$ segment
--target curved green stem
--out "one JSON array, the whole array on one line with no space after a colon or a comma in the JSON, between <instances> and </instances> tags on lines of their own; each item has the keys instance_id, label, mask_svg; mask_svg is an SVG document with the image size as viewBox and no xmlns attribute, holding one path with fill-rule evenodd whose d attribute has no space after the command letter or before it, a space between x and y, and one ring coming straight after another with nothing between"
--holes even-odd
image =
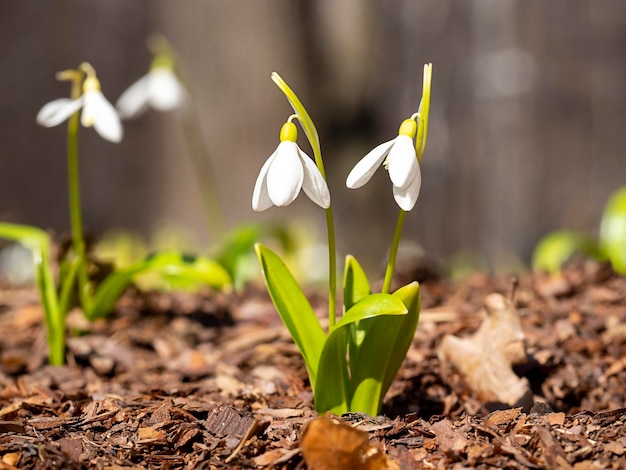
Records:
<instances>
[{"instance_id":1,"label":"curved green stem","mask_svg":"<svg viewBox=\"0 0 626 470\"><path fill-rule=\"evenodd\" d=\"M198 113L194 104L195 100L189 98L187 105L191 108L183 110L182 122L183 132L194 171L201 193L209 236L215 240L219 240L225 232L225 223L220 198L217 189L217 179L213 168L207 143L203 136L199 123Z\"/></svg>"},{"instance_id":2,"label":"curved green stem","mask_svg":"<svg viewBox=\"0 0 626 470\"><path fill-rule=\"evenodd\" d=\"M284 94L290 103L306 135L313 150L316 165L324 179L326 180L326 176L320 148L318 132L310 116L295 93L277 73L273 72L271 77L274 82ZM329 255L329 292L328 307L329 331L332 330L336 322L336 248L332 205L325 209Z\"/></svg>"},{"instance_id":3,"label":"curved green stem","mask_svg":"<svg viewBox=\"0 0 626 470\"><path fill-rule=\"evenodd\" d=\"M400 241L406 216L406 212L404 210L400 210L396 226L387 266L383 286L381 292L384 293L390 293L391 284L394 272L396 259Z\"/></svg>"},{"instance_id":4,"label":"curved green stem","mask_svg":"<svg viewBox=\"0 0 626 470\"><path fill-rule=\"evenodd\" d=\"M329 332L334 328L336 321L336 308L335 310L336 301L336 251L334 229L334 223L332 207L325 210L329 253L329 298L328 302L329 320Z\"/></svg>"}]
</instances>

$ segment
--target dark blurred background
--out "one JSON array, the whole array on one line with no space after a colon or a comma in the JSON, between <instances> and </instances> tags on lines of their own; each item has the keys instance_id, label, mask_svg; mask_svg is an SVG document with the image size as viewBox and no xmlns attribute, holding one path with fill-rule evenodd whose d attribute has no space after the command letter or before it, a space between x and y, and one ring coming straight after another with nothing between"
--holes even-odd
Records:
<instances>
[{"instance_id":1,"label":"dark blurred background","mask_svg":"<svg viewBox=\"0 0 626 470\"><path fill-rule=\"evenodd\" d=\"M399 124L416 110L421 95L423 63L434 63L429 143L422 165L423 184L420 199L407 219L404 240L417 242L430 254L444 258L463 251L476 254L489 267L507 269L519 260L527 261L537 240L550 229L565 228L595 232L604 202L612 191L626 182L626 5L623 1L523 0L319 0L312 2L288 0L188 0L182 3L163 0L33 0L0 3L0 220L31 224L61 232L69 229L66 188L65 126L45 130L34 122L39 108L50 100L68 95L68 84L55 81L54 73L88 60L96 69L106 95L113 103L130 84L147 72L151 59L145 40L151 32L162 32L182 57L199 115L202 133L208 145L229 227L246 220L312 219L324 239L324 214L303 196L291 207L254 214L249 201L259 168L277 145L279 129L292 110L269 78L277 70L299 95L318 126L333 201L341 254L349 251L374 266L382 260L390 242L397 214L387 174L380 172L367 186L354 192L345 188L345 178L350 169L369 149L396 136ZM193 234L201 244L209 240L199 189L186 150L178 113L151 113L125 124L125 138L119 146L105 141L89 129L80 129L80 148L84 222L97 235L116 227L148 235L166 220ZM298 143L309 153L303 134Z\"/></svg>"}]
</instances>

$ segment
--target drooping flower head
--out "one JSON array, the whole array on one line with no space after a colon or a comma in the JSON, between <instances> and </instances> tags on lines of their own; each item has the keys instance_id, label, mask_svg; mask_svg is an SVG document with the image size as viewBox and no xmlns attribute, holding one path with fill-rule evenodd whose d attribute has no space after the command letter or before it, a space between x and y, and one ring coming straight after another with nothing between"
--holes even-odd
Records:
<instances>
[{"instance_id":1,"label":"drooping flower head","mask_svg":"<svg viewBox=\"0 0 626 470\"><path fill-rule=\"evenodd\" d=\"M393 186L393 195L399 207L405 211L410 211L414 206L418 198L421 185L421 174L414 145L414 139L416 135L417 125L415 118L419 115L417 115L402 122L397 137L391 140L379 145L372 150L362 159L356 165L347 177L346 184L348 188L355 189L359 188L368 182L381 164L388 170Z\"/></svg>"},{"instance_id":2,"label":"drooping flower head","mask_svg":"<svg viewBox=\"0 0 626 470\"><path fill-rule=\"evenodd\" d=\"M110 141L117 143L121 141L123 133L119 117L115 109L104 96L101 91L101 85L95 74L95 70L88 63L83 63L79 70L61 72L57 75L59 79L64 80L68 79L75 80L77 75L87 75L82 82L82 93L77 99L63 98L52 101L43 106L39 112L36 119L39 124L46 127L57 126L66 120L73 114L82 108L81 123L84 127L94 127L100 136Z\"/></svg>"},{"instance_id":3,"label":"drooping flower head","mask_svg":"<svg viewBox=\"0 0 626 470\"><path fill-rule=\"evenodd\" d=\"M151 107L159 111L169 111L181 106L184 102L187 92L175 73L174 60L170 46L162 36L153 37L150 43L155 55L148 73L134 83L121 95L116 104L120 116L125 119L137 117Z\"/></svg>"},{"instance_id":4,"label":"drooping flower head","mask_svg":"<svg viewBox=\"0 0 626 470\"><path fill-rule=\"evenodd\" d=\"M280 133L280 143L277 148L267 160L261 169L254 188L252 200L252 206L255 211L264 211L273 205L280 206L287 206L295 200L302 188L310 199L322 208L328 208L330 204L330 194L326 182L312 159L300 149L296 142L297 138L297 128L291 121L296 115L292 115L282 127Z\"/></svg>"},{"instance_id":5,"label":"drooping flower head","mask_svg":"<svg viewBox=\"0 0 626 470\"><path fill-rule=\"evenodd\" d=\"M348 176L346 182L347 187L353 189L359 188L368 182L381 164L387 169L393 186L393 196L400 208L405 211L409 211L414 207L419 195L421 184L421 173L419 164L425 149L427 137L430 100L430 91L432 75L432 64L426 64L424 70L423 93L418 112L402 122L397 137L379 145L372 150L356 164Z\"/></svg>"}]
</instances>

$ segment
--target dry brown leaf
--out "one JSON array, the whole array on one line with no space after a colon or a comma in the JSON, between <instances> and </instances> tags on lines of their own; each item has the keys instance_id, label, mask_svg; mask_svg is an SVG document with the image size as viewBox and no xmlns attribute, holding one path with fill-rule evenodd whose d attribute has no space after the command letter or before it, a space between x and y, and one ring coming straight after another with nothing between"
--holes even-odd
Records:
<instances>
[{"instance_id":1,"label":"dry brown leaf","mask_svg":"<svg viewBox=\"0 0 626 470\"><path fill-rule=\"evenodd\" d=\"M328 417L318 417L308 423L300 441L300 448L305 461L310 470L347 470L351 469L368 470L399 470L399 466L378 448L369 444L368 434L336 419Z\"/></svg>"},{"instance_id":2,"label":"dry brown leaf","mask_svg":"<svg viewBox=\"0 0 626 470\"><path fill-rule=\"evenodd\" d=\"M530 407L532 399L529 383L526 378L520 378L512 371L512 366L527 361L524 346L524 336L518 314L511 301L499 294L489 294L485 300L485 306L488 314L478 330L472 337L464 338L448 335L444 337L438 351L439 358L444 364L451 364L463 374L468 384L482 400L489 402L500 402L512 406Z\"/></svg>"}]
</instances>

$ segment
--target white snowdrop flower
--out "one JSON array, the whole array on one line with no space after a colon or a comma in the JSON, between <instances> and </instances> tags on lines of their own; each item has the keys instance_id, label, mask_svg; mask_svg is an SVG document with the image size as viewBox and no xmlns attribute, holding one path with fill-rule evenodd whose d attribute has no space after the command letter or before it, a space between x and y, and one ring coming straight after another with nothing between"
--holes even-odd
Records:
<instances>
[{"instance_id":1,"label":"white snowdrop flower","mask_svg":"<svg viewBox=\"0 0 626 470\"><path fill-rule=\"evenodd\" d=\"M296 142L297 136L297 127L289 120L283 126L280 133L280 143L275 151L267 160L261 169L254 188L252 200L252 206L255 211L264 211L273 205L280 206L286 206L294 201L302 188L313 202L325 209L330 206L330 193L326 182L313 160L299 148Z\"/></svg>"},{"instance_id":2,"label":"white snowdrop flower","mask_svg":"<svg viewBox=\"0 0 626 470\"><path fill-rule=\"evenodd\" d=\"M347 187L353 189L359 188L368 182L382 163L387 170L392 181L394 198L402 210L409 211L414 207L419 195L421 184L421 174L414 143L417 127L416 120L417 114L410 119L405 120L401 125L397 137L376 147L357 163L348 176L346 182Z\"/></svg>"},{"instance_id":3,"label":"white snowdrop flower","mask_svg":"<svg viewBox=\"0 0 626 470\"><path fill-rule=\"evenodd\" d=\"M94 127L100 136L110 141L117 143L121 141L123 133L120 119L115 109L102 93L99 80L94 76L88 75L83 84L83 94L76 100L65 98L58 99L44 105L37 115L37 123L46 127L52 127L60 124L66 120L73 114L82 108L81 124L86 127Z\"/></svg>"},{"instance_id":4,"label":"white snowdrop flower","mask_svg":"<svg viewBox=\"0 0 626 470\"><path fill-rule=\"evenodd\" d=\"M185 88L174 73L171 59L157 55L149 72L129 87L118 99L116 106L121 117L127 119L136 117L146 111L150 106L159 111L169 111L181 106L184 102L186 94Z\"/></svg>"}]
</instances>

